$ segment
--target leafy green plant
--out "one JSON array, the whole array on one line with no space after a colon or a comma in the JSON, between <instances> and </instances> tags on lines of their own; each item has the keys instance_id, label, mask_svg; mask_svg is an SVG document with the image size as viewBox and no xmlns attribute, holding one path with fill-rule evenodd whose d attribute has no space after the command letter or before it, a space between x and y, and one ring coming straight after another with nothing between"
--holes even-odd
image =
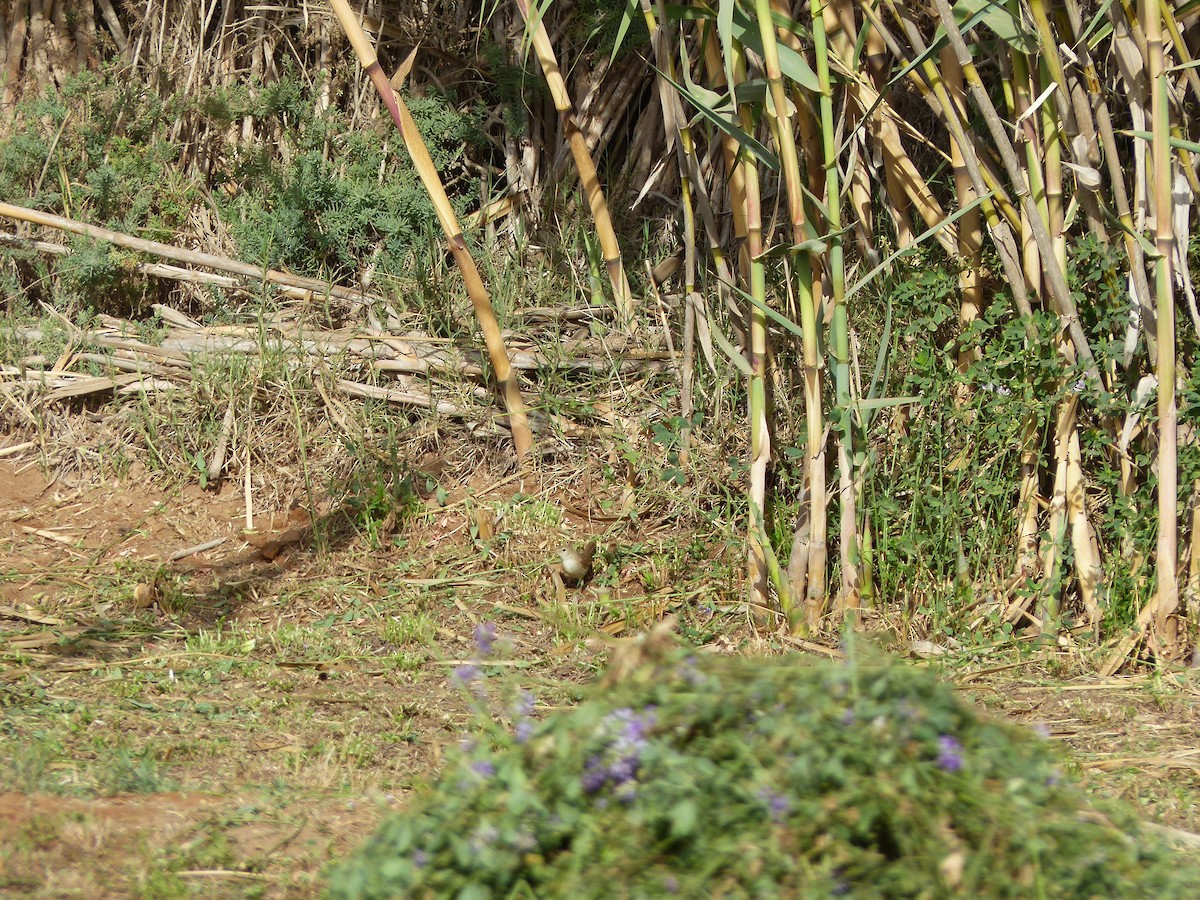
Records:
<instances>
[{"instance_id":1,"label":"leafy green plant","mask_svg":"<svg viewBox=\"0 0 1200 900\"><path fill-rule=\"evenodd\" d=\"M331 874L333 898L412 896L507 897L696 896L1024 897L1169 896L1198 876L1139 834L1129 814L1121 809L1091 810L1080 791L1064 779L1056 756L1033 735L983 718L957 700L950 688L912 667L864 661L808 666L791 657L756 660L679 653L656 666L639 668L625 684L593 695L575 710L534 724L528 697L513 706L498 725L484 710L491 690L474 665L455 674L478 701L484 737L468 743L431 791L408 811L386 822L371 841Z\"/></svg>"}]
</instances>

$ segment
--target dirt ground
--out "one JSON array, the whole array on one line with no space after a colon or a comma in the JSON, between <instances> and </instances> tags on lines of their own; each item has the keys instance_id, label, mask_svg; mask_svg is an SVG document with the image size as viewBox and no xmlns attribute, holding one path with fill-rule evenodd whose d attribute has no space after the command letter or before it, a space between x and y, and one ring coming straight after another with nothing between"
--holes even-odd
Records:
<instances>
[{"instance_id":1,"label":"dirt ground","mask_svg":"<svg viewBox=\"0 0 1200 900\"><path fill-rule=\"evenodd\" d=\"M298 498L260 514L248 535L242 487L159 489L137 471L119 483L97 484L43 472L34 458L8 457L0 466L0 894L35 897L316 896L329 866L370 835L379 820L436 772L443 752L467 734L473 711L447 677L453 667L478 658L472 634L483 621L497 624L500 651L492 668L533 690L543 713L569 703L598 670L607 642L675 613L689 640L770 652L775 646L746 634L728 549L717 536L680 533L668 517L624 508L622 485L587 489L544 475L536 485L499 473L451 473L417 479L417 495L392 508L334 509ZM1124 796L1140 807L1146 819L1183 832L1200 832L1200 682L1192 671L1097 679L1079 659L1046 653L1004 662L980 655L946 669L967 695L991 711L1042 729L1071 748L1078 776L1096 793ZM599 540L595 581L580 587L565 583L556 568L557 550Z\"/></svg>"}]
</instances>

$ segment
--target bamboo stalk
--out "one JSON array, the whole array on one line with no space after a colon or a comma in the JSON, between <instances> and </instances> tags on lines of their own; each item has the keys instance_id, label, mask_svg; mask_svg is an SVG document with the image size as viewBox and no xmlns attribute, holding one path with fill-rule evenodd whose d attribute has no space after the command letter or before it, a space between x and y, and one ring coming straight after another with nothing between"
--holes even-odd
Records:
<instances>
[{"instance_id":1,"label":"bamboo stalk","mask_svg":"<svg viewBox=\"0 0 1200 900\"><path fill-rule=\"evenodd\" d=\"M845 265L841 221L841 200L835 144L835 130L830 62L826 36L826 16L833 16L833 10L816 5L812 7L814 50L819 88L818 103L822 141L822 165L825 172L823 199L826 208L827 260L833 309L829 340L835 391L833 421L838 440L840 518L839 541L841 568L841 586L837 600L838 609L843 612L859 607L861 590L860 551L856 509L856 479L853 472L855 431L851 392L848 312L845 293Z\"/></svg>"},{"instance_id":2,"label":"bamboo stalk","mask_svg":"<svg viewBox=\"0 0 1200 900\"><path fill-rule=\"evenodd\" d=\"M1157 0L1141 0L1141 17L1146 36L1148 73L1151 85L1152 149L1157 258L1155 262L1157 307L1158 367L1158 502L1159 526L1156 557L1157 589L1154 625L1155 635L1161 642L1167 638L1167 620L1178 608L1177 487L1177 408L1175 398L1176 360L1174 310L1174 281L1172 271L1174 240L1172 214L1172 169L1171 165L1169 85L1165 70L1161 11Z\"/></svg>"},{"instance_id":3,"label":"bamboo stalk","mask_svg":"<svg viewBox=\"0 0 1200 900\"><path fill-rule=\"evenodd\" d=\"M584 193L591 211L617 307L628 325L633 325L635 311L632 293L624 268L620 250L603 190L600 184L596 168L585 139L576 122L573 105L568 94L548 33L540 16L531 16L528 0L516 0L516 4L530 30L533 45L563 127L563 132L571 149Z\"/></svg>"},{"instance_id":4,"label":"bamboo stalk","mask_svg":"<svg viewBox=\"0 0 1200 900\"><path fill-rule=\"evenodd\" d=\"M253 277L224 275L184 268L168 264L138 262L133 270L142 275L166 279L188 284L205 285L257 295L262 290L254 285L262 280L262 269ZM37 252L57 257L70 256L74 251L67 245L27 238L11 233L0 232L0 245ZM276 280L272 282L281 295L302 300L310 300L316 292L310 287L302 287ZM354 298L359 302L385 303L384 299L375 295L357 293ZM321 285L320 295L331 293L334 287L324 282L316 282ZM293 278L304 283L308 280L282 273L277 273L289 282Z\"/></svg>"},{"instance_id":5,"label":"bamboo stalk","mask_svg":"<svg viewBox=\"0 0 1200 900\"><path fill-rule=\"evenodd\" d=\"M461 272L486 344L501 394L511 420L511 430L518 458L524 459L532 449L533 439L528 423L526 407L511 367L491 301L470 253L443 185L421 136L403 100L393 91L388 77L379 65L375 52L346 0L331 0L332 6L358 57L360 64L373 83L401 134L419 175L433 203L453 256Z\"/></svg>"},{"instance_id":6,"label":"bamboo stalk","mask_svg":"<svg viewBox=\"0 0 1200 900\"><path fill-rule=\"evenodd\" d=\"M968 327L981 315L985 300L980 269L982 258L982 224L979 209L973 209L965 215L959 223L958 234L958 253L964 263L959 275L961 295L959 317L964 328ZM959 208L965 208L977 198L966 164L963 146L951 138L951 157ZM941 55L942 76L949 94L956 103L961 104L963 100L962 73L956 58L947 48L943 48ZM961 346L958 355L958 368L960 373L964 373L983 355L977 343L973 346Z\"/></svg>"},{"instance_id":7,"label":"bamboo stalk","mask_svg":"<svg viewBox=\"0 0 1200 900\"><path fill-rule=\"evenodd\" d=\"M748 389L750 440L750 465L748 543L748 606L751 617L759 625L765 624L769 601L768 572L768 550L765 523L767 469L770 461L771 446L766 403L767 349L765 304L766 292L762 212L758 164L753 154L744 150L739 154L738 166L744 177L744 195L747 236L746 248L749 264L749 293L756 301L750 308L749 379ZM740 111L743 126L749 134L753 129L752 112L744 103ZM739 59L738 78L744 71L744 64Z\"/></svg>"},{"instance_id":8,"label":"bamboo stalk","mask_svg":"<svg viewBox=\"0 0 1200 900\"><path fill-rule=\"evenodd\" d=\"M805 378L818 377L817 366L818 327L813 299L813 278L808 249L802 249L810 231L804 208L805 201L802 177L791 112L791 102L785 91L770 0L756 0L756 12L770 94L767 117L780 153L780 163L785 184L792 249L790 253L803 334ZM789 565L789 587L780 598L781 610L793 632L803 632L816 625L805 618L806 607L793 605L806 599L807 559ZM814 518L808 504L825 502L823 493L819 496L811 489L812 471L805 471L804 510L801 519L810 527L806 542L797 548L793 539L794 550L805 554L812 539L811 530ZM815 393L806 392L805 414L809 434L819 433L823 426L819 386ZM814 619L819 618L819 606L810 612ZM762 341L765 350L765 314ZM815 448L810 446L808 451L810 459Z\"/></svg>"},{"instance_id":9,"label":"bamboo stalk","mask_svg":"<svg viewBox=\"0 0 1200 900\"><path fill-rule=\"evenodd\" d=\"M781 146L793 250L790 255L797 304L802 334L801 366L806 432L805 465L797 500L798 508L787 572L791 604L801 603L800 610L785 610L792 633L803 636L816 630L825 611L828 514L825 483L824 418L820 363L821 323L818 316L818 285L814 276L814 251L796 249L816 234L805 212L805 188L799 150L795 142L789 106L784 107L786 115L770 119ZM805 122L812 117L797 85L790 95L796 98L795 109L801 134L813 131ZM804 52L798 37L786 29L778 27L778 39L797 53ZM771 0L773 14L790 15L784 0ZM774 46L774 31L769 36L760 12L760 26L764 45Z\"/></svg>"},{"instance_id":10,"label":"bamboo stalk","mask_svg":"<svg viewBox=\"0 0 1200 900\"><path fill-rule=\"evenodd\" d=\"M1122 227L1123 241L1129 261L1134 293L1139 308L1144 309L1147 319L1153 319L1153 309L1150 305L1151 293L1146 275L1144 253L1137 235L1126 184L1122 158L1118 147L1110 113L1101 88L1101 81L1085 42L1079 42L1078 48L1089 93L1091 97L1105 163L1108 169L1115 210ZM1081 34L1083 23L1077 0L1066 0L1064 7L1074 33ZM1150 337L1147 342L1151 364L1156 360L1156 338Z\"/></svg>"},{"instance_id":11,"label":"bamboo stalk","mask_svg":"<svg viewBox=\"0 0 1200 900\"><path fill-rule=\"evenodd\" d=\"M976 195L986 196L999 186L989 182L989 177L974 143L966 133L967 116L964 107L960 107L950 95L942 78L936 67L927 58L921 68L932 89L938 112L956 144L963 151L963 162ZM1019 251L1007 217L998 208L1004 206L998 193L994 204L991 199L985 201L982 206L1015 306L1023 318L1025 331L1030 340L1037 340L1037 331L1032 319L1033 313L1019 262ZM923 56L926 52L925 45L915 28L909 28L909 34L915 50ZM893 0L888 0L891 11L907 28L910 24L903 19Z\"/></svg>"},{"instance_id":12,"label":"bamboo stalk","mask_svg":"<svg viewBox=\"0 0 1200 900\"><path fill-rule=\"evenodd\" d=\"M1053 245L1048 232L1038 213L1030 191L1030 186L1023 173L1010 140L974 64L947 0L933 0L939 17L961 66L976 105L982 113L995 147L999 153L1011 183L1029 219L1038 252L1047 261L1055 258ZM1062 318L1080 360L1088 377L1097 388L1104 389L1095 358L1083 329L1063 272L1056 266L1047 265L1045 269L1051 293L1062 312Z\"/></svg>"}]
</instances>

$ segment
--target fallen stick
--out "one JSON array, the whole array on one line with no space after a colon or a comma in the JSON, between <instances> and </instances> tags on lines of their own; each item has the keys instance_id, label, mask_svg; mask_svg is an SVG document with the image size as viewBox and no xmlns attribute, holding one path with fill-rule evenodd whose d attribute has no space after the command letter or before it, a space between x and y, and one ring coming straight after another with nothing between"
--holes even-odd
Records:
<instances>
[{"instance_id":1,"label":"fallen stick","mask_svg":"<svg viewBox=\"0 0 1200 900\"><path fill-rule=\"evenodd\" d=\"M171 562L175 562L191 555L209 550L221 545L227 541L229 537L220 537L196 545L178 550L172 553L167 559Z\"/></svg>"},{"instance_id":2,"label":"fallen stick","mask_svg":"<svg viewBox=\"0 0 1200 900\"><path fill-rule=\"evenodd\" d=\"M0 458L2 458L20 453L26 450L34 448L38 445L33 441L27 441L22 443L17 444L2 448L0 448Z\"/></svg>"},{"instance_id":3,"label":"fallen stick","mask_svg":"<svg viewBox=\"0 0 1200 900\"><path fill-rule=\"evenodd\" d=\"M307 294L332 297L357 303L382 302L382 298L318 280L254 266L250 264L209 253L183 249L171 245L139 238L99 226L91 225L63 217L0 202L0 216L27 222L100 240L130 249L193 266L199 266L299 290ZM34 242L40 251L48 242Z\"/></svg>"},{"instance_id":4,"label":"fallen stick","mask_svg":"<svg viewBox=\"0 0 1200 900\"><path fill-rule=\"evenodd\" d=\"M392 403L429 409L442 414L463 418L475 418L479 411L460 407L447 401L439 400L435 401L430 395L400 389L386 388L354 382L343 379L337 379L334 384L342 393L354 397L385 400Z\"/></svg>"},{"instance_id":5,"label":"fallen stick","mask_svg":"<svg viewBox=\"0 0 1200 900\"><path fill-rule=\"evenodd\" d=\"M484 351L420 347L421 339L410 336L394 338L357 332L350 334L307 330L308 337L293 336L276 330L265 338L245 327L219 334L215 328L197 329L193 326L182 326L170 333L156 346L111 333L119 325L122 331L133 331L133 324L114 320L111 328L88 330L77 335L81 343L155 357L168 366L191 367L186 356L225 353L261 353L264 349L279 352L298 351L309 357L327 358L344 354L360 358L382 372L429 375L456 374L463 377L480 378L484 376ZM515 371L551 370L582 373L615 372L621 374L664 371L669 363L662 351L629 351L606 356L572 357L566 352L552 355L514 350L510 355L510 365ZM44 337L39 329L25 329L17 334L33 344ZM165 321L179 324L173 317L181 315L172 310L162 315Z\"/></svg>"},{"instance_id":6,"label":"fallen stick","mask_svg":"<svg viewBox=\"0 0 1200 900\"><path fill-rule=\"evenodd\" d=\"M196 284L202 284L252 293L256 293L253 288L234 276L202 272L162 263L137 263L135 269L139 274L152 276ZM71 256L75 251L66 245L29 238L6 232L0 232L0 245L57 257ZM290 295L303 297L308 295L308 291L280 286L280 292Z\"/></svg>"}]
</instances>

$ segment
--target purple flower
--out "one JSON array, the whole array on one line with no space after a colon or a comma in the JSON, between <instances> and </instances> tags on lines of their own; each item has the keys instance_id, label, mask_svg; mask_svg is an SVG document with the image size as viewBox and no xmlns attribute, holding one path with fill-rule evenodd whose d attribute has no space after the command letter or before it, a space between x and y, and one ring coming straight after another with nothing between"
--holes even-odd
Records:
<instances>
[{"instance_id":1,"label":"purple flower","mask_svg":"<svg viewBox=\"0 0 1200 900\"><path fill-rule=\"evenodd\" d=\"M479 678L481 674L479 667L473 664L468 663L455 668L452 673L452 680L461 686L469 686Z\"/></svg>"},{"instance_id":2,"label":"purple flower","mask_svg":"<svg viewBox=\"0 0 1200 900\"><path fill-rule=\"evenodd\" d=\"M476 760L471 765L471 769L478 775L483 778L489 778L495 774L495 765L489 760Z\"/></svg>"},{"instance_id":3,"label":"purple flower","mask_svg":"<svg viewBox=\"0 0 1200 900\"><path fill-rule=\"evenodd\" d=\"M850 894L850 885L844 876L846 869L842 866L837 866L833 871L832 875L836 880L832 889L833 896L844 896Z\"/></svg>"},{"instance_id":4,"label":"purple flower","mask_svg":"<svg viewBox=\"0 0 1200 900\"><path fill-rule=\"evenodd\" d=\"M601 790L607 782L608 778L607 774L602 768L596 767L588 767L581 777L581 784L586 794L594 794Z\"/></svg>"},{"instance_id":5,"label":"purple flower","mask_svg":"<svg viewBox=\"0 0 1200 900\"><path fill-rule=\"evenodd\" d=\"M958 772L964 767L961 743L954 737L950 735L943 735L938 738L939 753L935 764L945 772Z\"/></svg>"},{"instance_id":6,"label":"purple flower","mask_svg":"<svg viewBox=\"0 0 1200 900\"><path fill-rule=\"evenodd\" d=\"M533 694L527 691L523 691L513 705L513 714L514 718L524 718L530 716L534 710L535 706L535 698Z\"/></svg>"},{"instance_id":7,"label":"purple flower","mask_svg":"<svg viewBox=\"0 0 1200 900\"><path fill-rule=\"evenodd\" d=\"M758 797L767 803L771 820L777 823L782 821L790 811L792 805L790 799L786 796L764 788L758 792Z\"/></svg>"},{"instance_id":8,"label":"purple flower","mask_svg":"<svg viewBox=\"0 0 1200 900\"><path fill-rule=\"evenodd\" d=\"M641 767L641 754L647 744L647 734L657 721L656 709L650 705L638 713L628 707L617 709L608 714L600 724L600 730L604 743L603 748L587 761L581 782L586 793L596 794L607 785L612 786L618 799L631 803L635 794L635 783Z\"/></svg>"},{"instance_id":9,"label":"purple flower","mask_svg":"<svg viewBox=\"0 0 1200 900\"><path fill-rule=\"evenodd\" d=\"M490 622L486 622L475 625L474 634L474 640L477 650L481 656L489 656L493 650L497 632L495 624Z\"/></svg>"},{"instance_id":10,"label":"purple flower","mask_svg":"<svg viewBox=\"0 0 1200 900\"><path fill-rule=\"evenodd\" d=\"M768 803L772 820L778 822L782 820L791 809L791 802L786 796L780 795L774 795L769 798Z\"/></svg>"},{"instance_id":11,"label":"purple flower","mask_svg":"<svg viewBox=\"0 0 1200 900\"><path fill-rule=\"evenodd\" d=\"M412 853L412 862L417 869L424 868L428 861L427 853L422 849L419 848Z\"/></svg>"},{"instance_id":12,"label":"purple flower","mask_svg":"<svg viewBox=\"0 0 1200 900\"><path fill-rule=\"evenodd\" d=\"M635 779L640 765L637 756L630 755L619 759L608 768L608 778L616 785L622 785Z\"/></svg>"},{"instance_id":13,"label":"purple flower","mask_svg":"<svg viewBox=\"0 0 1200 900\"><path fill-rule=\"evenodd\" d=\"M645 745L647 732L655 725L657 717L654 706L647 706L640 715L635 713L631 708L621 708L616 710L607 717L609 721L620 725L620 732L613 744L621 751L639 750Z\"/></svg>"},{"instance_id":14,"label":"purple flower","mask_svg":"<svg viewBox=\"0 0 1200 900\"><path fill-rule=\"evenodd\" d=\"M517 723L514 733L514 738L518 744L525 744L532 736L534 728L533 723L528 720L523 720Z\"/></svg>"},{"instance_id":15,"label":"purple flower","mask_svg":"<svg viewBox=\"0 0 1200 900\"><path fill-rule=\"evenodd\" d=\"M679 671L685 681L690 685L694 687L701 685L704 680L698 668L696 656L687 656L679 667Z\"/></svg>"},{"instance_id":16,"label":"purple flower","mask_svg":"<svg viewBox=\"0 0 1200 900\"><path fill-rule=\"evenodd\" d=\"M672 894L677 893L679 888L677 879L672 875L668 875L664 880L664 888L666 892Z\"/></svg>"},{"instance_id":17,"label":"purple flower","mask_svg":"<svg viewBox=\"0 0 1200 900\"><path fill-rule=\"evenodd\" d=\"M852 726L856 720L856 711L852 708L847 708L841 717L841 725L844 727Z\"/></svg>"}]
</instances>

